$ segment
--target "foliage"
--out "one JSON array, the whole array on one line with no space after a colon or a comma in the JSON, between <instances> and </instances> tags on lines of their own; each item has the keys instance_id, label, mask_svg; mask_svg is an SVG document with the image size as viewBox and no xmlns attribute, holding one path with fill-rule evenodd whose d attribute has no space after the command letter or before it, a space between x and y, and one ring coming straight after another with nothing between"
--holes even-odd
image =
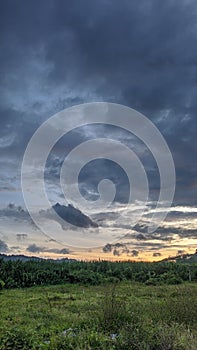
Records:
<instances>
[{"instance_id":1,"label":"foliage","mask_svg":"<svg viewBox=\"0 0 197 350\"><path fill-rule=\"evenodd\" d=\"M0 259L0 280L4 281L6 289L14 288L29 287L37 285L53 285L65 283L79 283L95 285L102 283L112 282L124 280L146 283L148 285L154 285L179 284L185 281L197 281L197 265L190 265L178 263L168 262L151 263L141 262L136 263L131 261L123 262L95 261L90 262L78 261L71 261L67 260L62 262L47 260L36 261L32 260L28 261L13 261Z\"/></svg>"},{"instance_id":2,"label":"foliage","mask_svg":"<svg viewBox=\"0 0 197 350\"><path fill-rule=\"evenodd\" d=\"M178 350L195 350L197 345L196 340L189 329L187 329L182 325L174 323L170 324L162 323L164 324L152 324L148 327L142 322L133 323L126 326L117 340L116 348L120 350Z\"/></svg>"},{"instance_id":3,"label":"foliage","mask_svg":"<svg viewBox=\"0 0 197 350\"><path fill-rule=\"evenodd\" d=\"M113 284L109 283L101 284L97 286L73 284L65 284L53 286L42 286L23 289L5 289L1 291L0 350L30 350L75 350L100 350L197 350L197 303L196 298L197 284L188 282L180 285L149 286L134 282L128 281L117 282Z\"/></svg>"},{"instance_id":4,"label":"foliage","mask_svg":"<svg viewBox=\"0 0 197 350\"><path fill-rule=\"evenodd\" d=\"M0 290L2 290L4 288L5 284L5 282L0 279Z\"/></svg>"},{"instance_id":5,"label":"foliage","mask_svg":"<svg viewBox=\"0 0 197 350\"><path fill-rule=\"evenodd\" d=\"M99 326L102 330L106 331L110 331L113 333L117 332L120 326L119 327L120 323L122 325L130 319L130 315L127 309L126 302L126 301L122 294L121 297L117 292L117 284L108 287L105 291L104 298L102 298L99 304L99 311L98 316Z\"/></svg>"},{"instance_id":6,"label":"foliage","mask_svg":"<svg viewBox=\"0 0 197 350\"><path fill-rule=\"evenodd\" d=\"M0 350L29 350L33 349L33 339L32 339L30 334L28 334L23 330L15 328L13 328L13 329L5 331L5 333L1 336L0 343Z\"/></svg>"}]
</instances>

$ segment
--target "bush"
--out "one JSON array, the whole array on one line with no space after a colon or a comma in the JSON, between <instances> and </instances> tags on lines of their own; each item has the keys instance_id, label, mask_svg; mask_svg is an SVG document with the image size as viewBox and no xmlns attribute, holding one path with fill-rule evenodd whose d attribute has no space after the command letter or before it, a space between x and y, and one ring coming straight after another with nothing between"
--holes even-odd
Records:
<instances>
[{"instance_id":1,"label":"bush","mask_svg":"<svg viewBox=\"0 0 197 350\"><path fill-rule=\"evenodd\" d=\"M124 297L125 296L119 296L116 290L117 285L115 283L112 287L110 286L106 291L104 298L99 304L99 308L98 319L100 328L105 331L113 333L117 332L118 329L119 331L120 325L126 324L125 323L129 320L131 316L127 309L126 301Z\"/></svg>"}]
</instances>

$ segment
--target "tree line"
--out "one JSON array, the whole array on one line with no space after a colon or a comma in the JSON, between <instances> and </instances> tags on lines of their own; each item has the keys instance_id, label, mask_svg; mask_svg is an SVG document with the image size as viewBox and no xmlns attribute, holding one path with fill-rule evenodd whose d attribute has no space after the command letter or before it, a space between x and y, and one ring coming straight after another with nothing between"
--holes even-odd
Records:
<instances>
[{"instance_id":1,"label":"tree line","mask_svg":"<svg viewBox=\"0 0 197 350\"><path fill-rule=\"evenodd\" d=\"M127 280L144 283L148 285L167 284L178 284L184 281L197 282L197 264L185 264L170 262L160 262L156 263L144 262L121 262L99 261L86 262L82 261L69 261L59 262L48 260L33 261L35 260L23 261L19 260L15 261L0 259L0 289L5 288L24 288L39 285L51 285L69 283L79 283L95 285L107 282L114 282L123 280Z\"/></svg>"}]
</instances>

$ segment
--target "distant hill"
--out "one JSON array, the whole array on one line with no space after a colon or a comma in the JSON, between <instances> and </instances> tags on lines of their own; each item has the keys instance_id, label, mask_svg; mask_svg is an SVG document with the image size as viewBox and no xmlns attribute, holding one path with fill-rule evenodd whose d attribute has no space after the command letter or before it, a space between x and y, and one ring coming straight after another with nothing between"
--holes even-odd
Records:
<instances>
[{"instance_id":1,"label":"distant hill","mask_svg":"<svg viewBox=\"0 0 197 350\"><path fill-rule=\"evenodd\" d=\"M32 260L37 261L47 260L49 261L60 262L69 261L67 262L76 261L75 259L64 258L58 259L46 259L34 256L18 255L14 255L0 254L0 259L6 260L7 261L11 260L12 261L16 261L18 260L23 261L23 262Z\"/></svg>"},{"instance_id":2,"label":"distant hill","mask_svg":"<svg viewBox=\"0 0 197 350\"><path fill-rule=\"evenodd\" d=\"M44 259L37 257L34 256L30 257L23 255L14 255L0 254L0 259L15 261L18 260L24 261L33 260L39 261Z\"/></svg>"},{"instance_id":3,"label":"distant hill","mask_svg":"<svg viewBox=\"0 0 197 350\"><path fill-rule=\"evenodd\" d=\"M170 257L162 260L162 262L169 261L171 261L179 263L197 263L197 251L193 254L182 254Z\"/></svg>"},{"instance_id":4,"label":"distant hill","mask_svg":"<svg viewBox=\"0 0 197 350\"><path fill-rule=\"evenodd\" d=\"M71 259L67 257L66 258L54 259L47 259L35 256L17 255L13 255L1 254L0 252L0 259L15 261L17 260L26 261L34 260L35 261L40 261L45 260L57 262L66 262L78 261L75 259ZM185 263L189 263L193 264L196 263L197 265L197 252L193 254L183 254L170 257L164 259L159 262L165 262ZM155 262L156 265L158 262Z\"/></svg>"}]
</instances>

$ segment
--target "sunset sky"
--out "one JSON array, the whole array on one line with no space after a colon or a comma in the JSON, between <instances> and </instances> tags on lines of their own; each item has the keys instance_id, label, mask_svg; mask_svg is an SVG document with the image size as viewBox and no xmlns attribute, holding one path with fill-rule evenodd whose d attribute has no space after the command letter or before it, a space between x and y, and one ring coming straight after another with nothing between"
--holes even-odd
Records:
<instances>
[{"instance_id":1,"label":"sunset sky","mask_svg":"<svg viewBox=\"0 0 197 350\"><path fill-rule=\"evenodd\" d=\"M70 1L66 0L20 1L2 0L0 6L0 209L0 253L34 255L53 258L66 257L80 259L106 259L157 260L183 253L194 253L197 247L197 54L197 4L195 0L168 0L164 1L152 0L98 0ZM60 222L44 214L41 219L55 231L52 236L42 232L33 222L25 206L21 188L21 166L24 153L30 139L39 126L49 118L65 108L89 102L110 102L124 105L139 111L155 124L165 139L174 159L176 174L176 189L173 203L165 220L155 232L149 233L147 229L151 215L156 211L155 206L159 195L160 179L157 165L153 156L144 143L131 133L115 127L103 125L92 125L75 129L60 139L54 146L47 160L45 171L46 191L52 207L57 202L63 205L68 204L60 185L60 171L65 158L74 148L85 141L99 138L114 139L126 145L134 152L143 164L149 183L149 196L143 216L135 226L131 227L131 217L139 210L141 203L137 202L127 205L129 189L128 177L124 170L115 162L105 159L96 159L88 163L82 170L79 177L79 187L82 195L87 199L97 199L99 182L106 178L112 181L116 187L116 197L111 207L87 211L77 203L71 203L100 227L91 229L72 227L66 222L63 228ZM39 193L35 193L35 212L40 210L40 200ZM60 240L56 233L60 229L66 237ZM112 153L117 151L112 146Z\"/></svg>"}]
</instances>

